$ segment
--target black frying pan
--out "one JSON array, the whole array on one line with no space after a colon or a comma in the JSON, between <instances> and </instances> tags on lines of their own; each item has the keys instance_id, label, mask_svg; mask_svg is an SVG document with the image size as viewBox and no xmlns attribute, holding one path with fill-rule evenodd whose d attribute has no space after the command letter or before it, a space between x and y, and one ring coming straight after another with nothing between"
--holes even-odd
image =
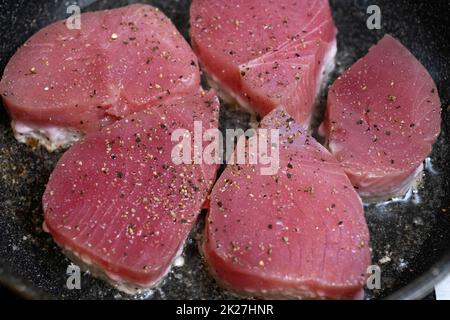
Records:
<instances>
[{"instance_id":1,"label":"black frying pan","mask_svg":"<svg viewBox=\"0 0 450 320\"><path fill-rule=\"evenodd\" d=\"M450 15L450 2L446 0L422 1L418 4L408 0L370 0L331 0L333 13L339 32L338 38L339 52L337 57L338 67L332 79L366 53L367 49L386 33L390 33L401 40L428 69L437 83L443 105L442 110L442 133L431 154L431 165L427 162L424 182L421 188L406 201L366 207L366 215L370 229L374 263L381 261L381 290L366 290L366 298L420 298L431 291L435 283L450 271L450 110L450 40L448 34L448 23ZM82 275L81 290L68 290L66 286L66 269L70 263L42 229L41 198L48 176L61 153L49 154L41 149L34 149L16 142L10 128L9 119L4 110L0 107L0 282L26 297L35 298L64 298L68 299L121 298L122 294L86 273ZM30 36L40 28L56 20L66 17L66 0L0 1L0 65L1 71L17 48ZM140 298L169 299L231 298L232 296L218 287L206 272L197 250L196 241L201 230L201 220L198 227L192 233L184 254L186 264L180 268L175 267L161 287ZM174 22L184 36L188 38L189 10L190 0L155 0L148 2L162 9ZM223 106L221 112L221 128L245 126L249 116L228 106ZM79 0L78 4L86 11L117 7L134 1L118 0ZM382 30L370 30L366 28L367 6L377 4L382 11Z\"/></svg>"}]
</instances>

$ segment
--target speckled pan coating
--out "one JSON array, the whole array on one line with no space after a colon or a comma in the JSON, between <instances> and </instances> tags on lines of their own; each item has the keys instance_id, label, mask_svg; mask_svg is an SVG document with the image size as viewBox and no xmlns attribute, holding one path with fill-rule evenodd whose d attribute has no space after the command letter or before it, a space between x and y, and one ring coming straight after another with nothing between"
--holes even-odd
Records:
<instances>
[{"instance_id":1,"label":"speckled pan coating","mask_svg":"<svg viewBox=\"0 0 450 320\"><path fill-rule=\"evenodd\" d=\"M394 1L332 0L331 4L338 31L338 44L337 69L331 80L367 52L368 48L386 33L390 33L402 41L430 72L438 86L443 105L442 122L442 133L431 155L432 168L427 164L422 185L409 201L370 206L365 208L372 241L374 263L381 260L382 276L381 290L365 292L368 298L382 298L392 294L412 283L414 287L400 293L411 295L418 293L425 283L413 283L419 276L432 270L438 273L450 268L450 259L442 260L445 254L449 251L450 229L450 112L448 108L450 101L450 41L444 40L448 26L445 22L450 14L450 4L446 1L425 1L421 4L405 0ZM82 290L66 290L66 273L69 262L47 234L42 231L41 197L48 177L60 154L49 154L41 149L34 150L16 142L11 131L8 118L2 107L0 116L0 282L5 283L26 296L74 299L119 298L123 296L103 282L83 273L81 281ZM13 53L26 39L40 28L60 18L65 17L65 0L48 1L33 0L24 2L0 2L0 51L0 69L2 70ZM227 299L233 297L218 287L208 274L197 249L197 240L202 230L201 224L192 233L184 253L186 263L183 267L174 269L160 288L142 297L155 299L172 298L176 299L195 298ZM188 15L189 1L154 0L148 2L162 9L174 22L184 36L188 36ZM250 117L231 106L222 105L221 116L221 128L246 127ZM380 5L383 17L381 30L368 30L365 23L367 16L366 9L369 4ZM102 0L90 5L86 10L103 9L124 5L132 1L111 1ZM89 0L82 0L81 4L94 2ZM441 261L438 268L431 268Z\"/></svg>"}]
</instances>

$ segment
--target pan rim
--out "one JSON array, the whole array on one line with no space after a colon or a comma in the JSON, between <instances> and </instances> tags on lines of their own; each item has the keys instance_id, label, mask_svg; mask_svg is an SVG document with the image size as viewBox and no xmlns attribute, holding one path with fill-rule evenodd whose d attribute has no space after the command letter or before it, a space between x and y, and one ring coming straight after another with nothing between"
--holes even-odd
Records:
<instances>
[{"instance_id":1,"label":"pan rim","mask_svg":"<svg viewBox=\"0 0 450 320\"><path fill-rule=\"evenodd\" d=\"M450 250L447 250L435 263L405 286L395 291L382 299L395 300L402 300L421 299L431 292L434 288L434 286L450 273ZM21 278L19 274L16 274L6 265L4 260L0 262L0 284L18 296L25 299L54 299L59 297L50 295L41 288L34 285L29 281L23 278ZM83 9L87 6L97 1L98 0L90 0L82 2L81 8Z\"/></svg>"},{"instance_id":2,"label":"pan rim","mask_svg":"<svg viewBox=\"0 0 450 320\"><path fill-rule=\"evenodd\" d=\"M422 299L433 291L435 286L448 275L450 274L450 252L447 252L442 258L423 274L404 287L385 297L382 299L389 300L415 300ZM24 299L34 299L38 300L45 299L57 299L57 297L50 295L38 288L34 288L31 284L8 271L4 269L0 269L0 284L17 296Z\"/></svg>"}]
</instances>

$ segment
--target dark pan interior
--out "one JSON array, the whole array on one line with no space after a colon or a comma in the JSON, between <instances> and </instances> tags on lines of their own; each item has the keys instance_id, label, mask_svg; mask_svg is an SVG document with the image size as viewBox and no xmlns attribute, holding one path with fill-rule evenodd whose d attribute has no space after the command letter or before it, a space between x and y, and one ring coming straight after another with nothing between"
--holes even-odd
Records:
<instances>
[{"instance_id":1,"label":"dark pan interior","mask_svg":"<svg viewBox=\"0 0 450 320\"><path fill-rule=\"evenodd\" d=\"M427 163L424 181L419 190L406 201L366 207L366 215L371 233L374 263L381 261L381 290L366 291L368 298L401 297L419 297L425 294L440 277L450 269L450 260L448 254L450 246L450 167L448 163L450 152L449 137L450 113L449 109L450 67L450 45L447 20L450 15L450 3L445 0L414 2L407 0L390 1L331 0L335 21L339 30L338 42L339 46L338 66L333 79L367 51L370 46L385 33L390 33L399 38L428 69L437 83L443 105L442 120L442 133L433 150L431 161ZM70 263L42 229L41 197L48 177L60 154L52 154L17 143L13 137L5 111L1 107L0 114L0 281L26 297L45 298L89 299L98 298L128 298L85 272L81 277L82 290L67 290L66 285L66 268ZM4 1L0 0L0 66L1 70L18 47L30 36L40 28L58 19L66 17L66 0ZM204 299L231 298L232 296L219 288L206 272L197 250L196 241L200 237L201 223L192 233L184 253L186 264L182 267L174 268L162 286L138 298L169 299ZM190 1L180 0L156 0L148 2L160 8L172 19L184 36L188 38L188 10ZM245 127L249 116L229 106L223 106L221 112L221 128L241 126ZM372 4L378 4L382 12L382 30L368 30L366 26L366 7ZM108 1L80 0L83 11L117 7L133 1L112 0Z\"/></svg>"}]
</instances>

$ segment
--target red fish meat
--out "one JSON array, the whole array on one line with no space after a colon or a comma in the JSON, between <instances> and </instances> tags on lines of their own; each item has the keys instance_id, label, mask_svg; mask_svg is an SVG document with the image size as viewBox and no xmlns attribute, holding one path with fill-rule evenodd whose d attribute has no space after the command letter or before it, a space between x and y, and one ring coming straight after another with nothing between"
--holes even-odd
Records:
<instances>
[{"instance_id":1,"label":"red fish meat","mask_svg":"<svg viewBox=\"0 0 450 320\"><path fill-rule=\"evenodd\" d=\"M217 164L173 164L171 154L174 145L170 134L181 127L192 133L195 121L201 121L203 129L217 128L219 102L214 93L208 92L185 98L177 98L129 116L97 132L88 134L64 154L51 175L43 199L43 206L45 217L45 227L51 234L53 238L75 261L84 263L97 274L110 280L121 290L132 292L137 288L148 288L156 285L168 271L172 263L179 253L213 184L217 168Z\"/></svg>"},{"instance_id":2,"label":"red fish meat","mask_svg":"<svg viewBox=\"0 0 450 320\"><path fill-rule=\"evenodd\" d=\"M260 175L260 165L231 165L227 167L213 188L202 250L212 273L221 284L235 292L252 296L272 298L361 298L367 268L370 262L369 235L361 201L339 164L329 152L310 136L281 108L277 108L263 119L261 128L278 128L280 132L280 158L278 175Z\"/></svg>"},{"instance_id":3,"label":"red fish meat","mask_svg":"<svg viewBox=\"0 0 450 320\"><path fill-rule=\"evenodd\" d=\"M340 161L353 184L361 196L368 201L380 200L403 195L410 187L422 170L422 162L430 153L440 131L440 117L441 103L435 83L425 68L400 42L389 35L387 35L371 48L366 56L359 60L334 82L329 92L326 117L322 130L327 137L330 151Z\"/></svg>"},{"instance_id":4,"label":"red fish meat","mask_svg":"<svg viewBox=\"0 0 450 320\"><path fill-rule=\"evenodd\" d=\"M24 142L29 138L35 138L50 150L69 144L85 133L94 131L122 117L143 109L157 101L173 96L196 93L199 87L200 76L196 58L188 44L168 18L158 9L148 5L136 4L116 9L85 13L80 16L81 29L68 29L64 20L52 24L42 29L30 38L13 56L6 67L0 85L0 90L4 104L13 121L12 125L18 139Z\"/></svg>"},{"instance_id":5,"label":"red fish meat","mask_svg":"<svg viewBox=\"0 0 450 320\"><path fill-rule=\"evenodd\" d=\"M282 105L300 124L309 125L318 93L324 77L333 68L336 49L336 29L333 22L329 5L327 0L292 1L288 0L232 0L228 1L214 0L193 0L190 16L192 45L209 77L218 85L225 94L234 98L243 106L255 110L263 117L278 105Z\"/></svg>"}]
</instances>

